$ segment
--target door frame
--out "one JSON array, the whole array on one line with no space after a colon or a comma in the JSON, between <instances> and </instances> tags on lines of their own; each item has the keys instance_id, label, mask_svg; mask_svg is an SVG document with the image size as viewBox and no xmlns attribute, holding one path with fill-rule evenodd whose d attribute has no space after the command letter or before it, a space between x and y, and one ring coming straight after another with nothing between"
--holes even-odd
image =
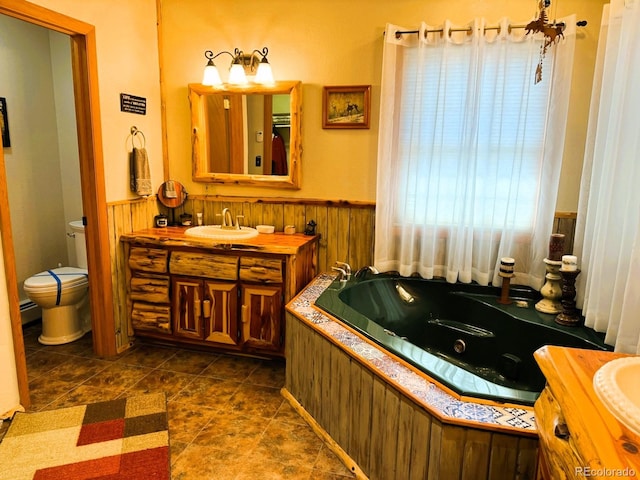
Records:
<instances>
[{"instance_id":1,"label":"door frame","mask_svg":"<svg viewBox=\"0 0 640 480\"><path fill-rule=\"evenodd\" d=\"M73 79L80 164L81 190L87 245L87 259L89 274L89 296L91 309L93 346L95 354L99 356L112 356L117 354L113 300L110 247L103 158L95 30L94 26L23 0L0 0L0 13L71 36L72 73ZM6 171L3 152L0 148L0 233L2 237L2 244L18 383L21 404L26 408L30 405L25 349L23 341L15 260L8 199Z\"/></svg>"}]
</instances>

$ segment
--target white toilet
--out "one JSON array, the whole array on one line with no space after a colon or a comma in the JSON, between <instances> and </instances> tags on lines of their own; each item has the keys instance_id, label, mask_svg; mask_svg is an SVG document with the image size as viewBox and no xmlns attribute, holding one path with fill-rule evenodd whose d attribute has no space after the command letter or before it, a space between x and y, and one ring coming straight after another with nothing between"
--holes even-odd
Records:
<instances>
[{"instance_id":1,"label":"white toilet","mask_svg":"<svg viewBox=\"0 0 640 480\"><path fill-rule=\"evenodd\" d=\"M77 267L61 267L39 273L24 281L24 291L32 301L42 308L42 333L38 339L40 343L47 345L58 345L68 343L80 338L91 329L88 295L88 276L84 227L81 221L73 221L69 223L75 240Z\"/></svg>"}]
</instances>

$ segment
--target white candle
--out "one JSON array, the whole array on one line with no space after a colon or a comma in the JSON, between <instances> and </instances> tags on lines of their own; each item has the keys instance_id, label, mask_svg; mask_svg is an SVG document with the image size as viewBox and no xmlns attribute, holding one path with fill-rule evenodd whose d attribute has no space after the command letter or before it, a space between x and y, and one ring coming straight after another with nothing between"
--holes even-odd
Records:
<instances>
[{"instance_id":1,"label":"white candle","mask_svg":"<svg viewBox=\"0 0 640 480\"><path fill-rule=\"evenodd\" d=\"M562 258L562 263L561 270L568 271L576 271L577 269L577 256L571 255L563 255Z\"/></svg>"}]
</instances>

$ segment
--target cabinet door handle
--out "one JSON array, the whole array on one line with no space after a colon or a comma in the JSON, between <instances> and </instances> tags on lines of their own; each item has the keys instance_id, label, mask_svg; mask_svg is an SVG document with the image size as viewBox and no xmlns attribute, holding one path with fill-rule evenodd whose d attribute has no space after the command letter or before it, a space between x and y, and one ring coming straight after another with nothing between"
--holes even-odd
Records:
<instances>
[{"instance_id":1,"label":"cabinet door handle","mask_svg":"<svg viewBox=\"0 0 640 480\"><path fill-rule=\"evenodd\" d=\"M211 301L208 299L207 299L203 301L203 310L204 310L203 314L204 318L209 318L211 315Z\"/></svg>"},{"instance_id":2,"label":"cabinet door handle","mask_svg":"<svg viewBox=\"0 0 640 480\"><path fill-rule=\"evenodd\" d=\"M196 320L200 318L202 306L199 297L197 290L194 295L194 303L193 308L194 320Z\"/></svg>"},{"instance_id":3,"label":"cabinet door handle","mask_svg":"<svg viewBox=\"0 0 640 480\"><path fill-rule=\"evenodd\" d=\"M246 305L242 305L241 309L242 311L241 316L242 316L241 320L243 324L247 324L249 320L248 317L248 308Z\"/></svg>"}]
</instances>

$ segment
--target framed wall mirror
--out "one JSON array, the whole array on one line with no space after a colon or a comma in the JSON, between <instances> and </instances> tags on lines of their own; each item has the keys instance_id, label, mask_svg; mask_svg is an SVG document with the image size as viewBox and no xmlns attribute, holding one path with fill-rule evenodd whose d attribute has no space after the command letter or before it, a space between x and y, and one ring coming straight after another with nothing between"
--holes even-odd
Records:
<instances>
[{"instance_id":1,"label":"framed wall mirror","mask_svg":"<svg viewBox=\"0 0 640 480\"><path fill-rule=\"evenodd\" d=\"M300 188L301 138L301 81L281 81L272 86L263 85L210 87L199 84L189 84L189 96L191 111L191 120L193 180L199 182L290 188Z\"/></svg>"}]
</instances>

